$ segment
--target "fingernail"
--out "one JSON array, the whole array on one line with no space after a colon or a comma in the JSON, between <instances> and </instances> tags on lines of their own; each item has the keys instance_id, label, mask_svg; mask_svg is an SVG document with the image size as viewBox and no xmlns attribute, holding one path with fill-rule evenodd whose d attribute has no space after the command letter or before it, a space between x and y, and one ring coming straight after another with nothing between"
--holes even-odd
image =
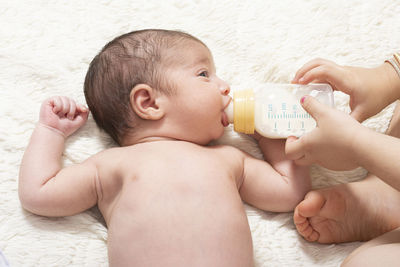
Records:
<instances>
[{"instance_id":1,"label":"fingernail","mask_svg":"<svg viewBox=\"0 0 400 267\"><path fill-rule=\"evenodd\" d=\"M306 96L303 96L300 100L301 104L303 104L305 100Z\"/></svg>"},{"instance_id":2,"label":"fingernail","mask_svg":"<svg viewBox=\"0 0 400 267\"><path fill-rule=\"evenodd\" d=\"M86 106L82 105L80 105L81 111L83 112L87 112L88 110L88 108Z\"/></svg>"},{"instance_id":3,"label":"fingernail","mask_svg":"<svg viewBox=\"0 0 400 267\"><path fill-rule=\"evenodd\" d=\"M304 78L303 77L298 80L299 83L303 83L304 82Z\"/></svg>"}]
</instances>

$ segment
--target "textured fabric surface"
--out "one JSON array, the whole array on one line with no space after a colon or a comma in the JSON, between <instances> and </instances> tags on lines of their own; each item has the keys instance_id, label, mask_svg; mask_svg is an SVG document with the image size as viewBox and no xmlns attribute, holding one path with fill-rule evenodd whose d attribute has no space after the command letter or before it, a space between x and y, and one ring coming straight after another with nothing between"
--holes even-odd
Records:
<instances>
[{"instance_id":1,"label":"textured fabric surface","mask_svg":"<svg viewBox=\"0 0 400 267\"><path fill-rule=\"evenodd\" d=\"M8 267L9 265L8 261L7 260L1 251L0 252L0 267Z\"/></svg>"},{"instance_id":2,"label":"textured fabric surface","mask_svg":"<svg viewBox=\"0 0 400 267\"><path fill-rule=\"evenodd\" d=\"M12 266L107 266L107 232L100 214L96 208L75 216L62 218L49 218L33 215L21 209L17 192L19 166L24 151L37 119L41 102L48 97L55 95L68 95L83 103L83 81L89 63L102 46L116 36L129 31L146 28L180 29L189 32L204 41L213 53L219 76L232 84L232 90L249 87L253 84L270 82L285 83L290 81L299 67L312 58L321 57L343 64L373 67L379 64L400 48L400 2L389 0L322 1L318 0L244 1L219 0L177 1L170 0L162 1L143 0L129 1L1 1L0 12L0 248ZM265 212L246 206L253 237L256 266L338 266L345 256L362 243L357 242L337 245L324 245L305 242L296 232L292 219L292 213L277 213ZM67 141L63 161L64 165L78 163L102 149L114 146L109 137L98 130L90 116L88 123ZM367 174L363 169L345 172L332 172L317 166L312 166L311 172L314 188L361 179ZM256 145L247 137L234 133L229 126L219 142L236 146L260 158L260 152ZM363 124L379 132L385 131L393 111L393 105ZM340 93L335 93L337 108L348 112L348 97Z\"/></svg>"}]
</instances>

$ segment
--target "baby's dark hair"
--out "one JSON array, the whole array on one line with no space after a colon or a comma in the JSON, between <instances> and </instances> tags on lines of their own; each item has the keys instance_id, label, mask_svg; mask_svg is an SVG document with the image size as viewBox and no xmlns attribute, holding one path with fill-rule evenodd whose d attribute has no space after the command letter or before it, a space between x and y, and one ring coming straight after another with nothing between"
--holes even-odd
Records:
<instances>
[{"instance_id":1,"label":"baby's dark hair","mask_svg":"<svg viewBox=\"0 0 400 267\"><path fill-rule=\"evenodd\" d=\"M137 120L133 110L130 105L130 94L132 89L138 84L146 84L152 87L153 89L166 94L173 94L172 89L163 73L164 68L168 63L167 50L186 40L192 40L200 43L204 45L200 40L189 34L180 31L176 31L155 29L148 29L130 32L116 38L104 46L91 62L85 78L84 87L84 92L87 104L97 125L106 132L120 145L124 136L136 126Z\"/></svg>"}]
</instances>

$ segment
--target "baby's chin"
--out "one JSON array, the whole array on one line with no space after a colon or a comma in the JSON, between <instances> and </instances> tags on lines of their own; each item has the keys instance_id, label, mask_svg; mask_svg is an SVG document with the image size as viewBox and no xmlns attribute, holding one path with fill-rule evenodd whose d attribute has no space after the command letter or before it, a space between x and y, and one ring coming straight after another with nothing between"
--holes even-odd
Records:
<instances>
[{"instance_id":1,"label":"baby's chin","mask_svg":"<svg viewBox=\"0 0 400 267\"><path fill-rule=\"evenodd\" d=\"M183 136L181 134L179 140L185 141L197 144L198 145L207 145L212 142L220 138L224 135L225 131L228 127L225 127L221 124L217 124L212 127L207 128L210 131L198 132L197 134L189 133Z\"/></svg>"},{"instance_id":2,"label":"baby's chin","mask_svg":"<svg viewBox=\"0 0 400 267\"><path fill-rule=\"evenodd\" d=\"M207 138L195 140L186 140L199 145L205 146L213 143L223 136L224 134L223 128L221 132L222 133L215 135L215 136L211 138Z\"/></svg>"},{"instance_id":3,"label":"baby's chin","mask_svg":"<svg viewBox=\"0 0 400 267\"><path fill-rule=\"evenodd\" d=\"M213 138L208 141L208 144L219 140L220 138L224 136L226 129L227 131L227 126L223 126L217 135Z\"/></svg>"}]
</instances>

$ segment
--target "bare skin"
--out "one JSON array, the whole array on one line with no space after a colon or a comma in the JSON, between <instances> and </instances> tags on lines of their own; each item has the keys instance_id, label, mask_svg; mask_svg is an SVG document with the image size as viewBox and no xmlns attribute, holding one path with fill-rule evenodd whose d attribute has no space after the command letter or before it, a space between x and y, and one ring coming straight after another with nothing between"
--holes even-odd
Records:
<instances>
[{"instance_id":1,"label":"bare skin","mask_svg":"<svg viewBox=\"0 0 400 267\"><path fill-rule=\"evenodd\" d=\"M353 168L360 165L370 171L368 175L364 180L347 184L343 184L309 192L304 200L295 208L294 219L298 232L308 241L323 243L335 243L355 241L367 241L400 226L400 201L398 171L398 166L393 159L397 158L400 134L400 107L398 103L387 132L387 136L381 135L368 130L355 122L350 117L333 110L326 112L314 102L305 100L306 108L310 109L319 120L319 129L311 135L297 141L293 144L287 143L287 151L296 157L299 164L305 164L316 162L326 167L337 170ZM380 111L383 107L399 98L400 86L400 79L392 67L386 63L374 69L370 69L340 66L328 61L317 59L305 65L296 75L295 81L299 81L302 76L305 82L314 81L330 82L336 89L350 94L352 114L354 118L361 121L370 116ZM314 147L304 148L312 144ZM341 132L334 132L339 128Z\"/></svg>"},{"instance_id":2,"label":"bare skin","mask_svg":"<svg viewBox=\"0 0 400 267\"><path fill-rule=\"evenodd\" d=\"M108 226L109 266L253 266L253 255L251 235L242 200L262 209L273 211L291 211L310 188L310 183L307 169L282 159L284 143L271 141L266 157L271 157L278 167L279 173L264 161L255 159L235 148L227 146L205 147L189 142L161 138L125 147L108 149L92 157L80 164L61 169L55 168L56 176L43 175L42 170L32 170L33 166L47 166L52 169L50 162L57 163L62 157L49 161L38 156L47 149L54 151L58 141L61 148L64 138L61 134L39 124L33 134L31 143L26 152L22 163L20 182L20 195L23 206L34 213L47 216L65 216L74 214L97 204ZM268 141L262 141L265 149ZM33 177L42 179L36 181Z\"/></svg>"},{"instance_id":3,"label":"bare skin","mask_svg":"<svg viewBox=\"0 0 400 267\"><path fill-rule=\"evenodd\" d=\"M238 151L229 147L206 148L188 142L170 141L156 141L136 145L132 147L111 149L94 157L103 189L98 204L108 226L108 242L110 265L118 266L147 266L253 266L252 241L247 219L238 190L242 184L241 175L243 168L243 155Z\"/></svg>"},{"instance_id":4,"label":"bare skin","mask_svg":"<svg viewBox=\"0 0 400 267\"><path fill-rule=\"evenodd\" d=\"M301 203L296 207L294 215L294 221L299 232L306 240L314 242L327 243L335 243L357 241L366 241L392 230L400 226L400 195L398 191L390 186L374 175L369 174L364 180L346 184L342 184L319 190L309 192ZM386 134L400 138L400 106L398 104Z\"/></svg>"},{"instance_id":5,"label":"bare skin","mask_svg":"<svg viewBox=\"0 0 400 267\"><path fill-rule=\"evenodd\" d=\"M378 237L366 243L359 247L350 254L344 261L340 267L356 267L360 266L367 267L383 266L388 267L398 267L398 256L400 249L400 228L397 228Z\"/></svg>"},{"instance_id":6,"label":"bare skin","mask_svg":"<svg viewBox=\"0 0 400 267\"><path fill-rule=\"evenodd\" d=\"M136 114L144 120L139 132L124 139L124 147L108 149L93 156L82 163L62 168L61 160L66 138L86 122L88 111L67 97L51 98L43 103L39 123L33 133L21 164L19 184L19 193L22 206L33 213L46 216L67 216L81 212L97 204L106 222L108 229L109 266L254 266L251 234L242 201L264 210L280 212L292 211L310 188L309 168L298 166L286 158L284 151L284 141L259 138L260 147L269 163L254 158L235 148L227 146L202 146L221 136L227 123L224 109L230 101L228 85L217 77L210 52L201 44L192 42L179 49L179 59L186 64L179 64L168 73L178 90L173 96L158 94L148 85L140 84L132 89L131 105Z\"/></svg>"},{"instance_id":7,"label":"bare skin","mask_svg":"<svg viewBox=\"0 0 400 267\"><path fill-rule=\"evenodd\" d=\"M365 179L359 182L338 185L324 189L313 191L307 194L304 201L299 204L295 210L294 219L298 232L307 240L312 242L327 243L337 243L357 241L366 241L392 230L400 226L400 195L397 191L383 182L375 176L369 174Z\"/></svg>"}]
</instances>

